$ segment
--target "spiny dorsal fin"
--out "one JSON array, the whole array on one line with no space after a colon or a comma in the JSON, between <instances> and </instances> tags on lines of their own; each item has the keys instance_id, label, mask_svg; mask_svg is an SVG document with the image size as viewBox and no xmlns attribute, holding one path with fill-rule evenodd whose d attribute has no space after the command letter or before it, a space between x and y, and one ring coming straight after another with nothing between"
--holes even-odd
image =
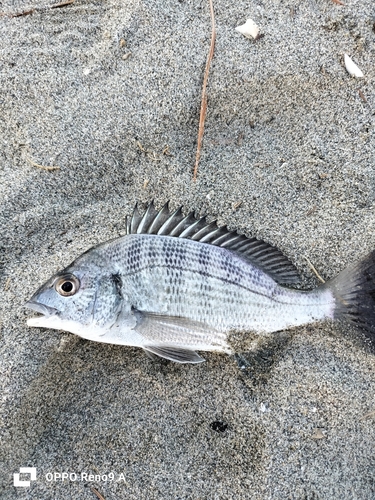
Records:
<instances>
[{"instance_id":1,"label":"spiny dorsal fin","mask_svg":"<svg viewBox=\"0 0 375 500\"><path fill-rule=\"evenodd\" d=\"M185 217L182 212L182 206L172 213L169 209L167 202L159 212L155 209L153 201L141 216L136 205L132 216L127 222L127 234L153 234L186 238L225 248L240 255L268 274L277 282L281 284L299 283L300 279L297 269L281 251L267 243L254 237L249 238L234 231L229 231L226 226L218 227L215 221L208 223L206 217L196 218L193 211Z\"/></svg>"}]
</instances>

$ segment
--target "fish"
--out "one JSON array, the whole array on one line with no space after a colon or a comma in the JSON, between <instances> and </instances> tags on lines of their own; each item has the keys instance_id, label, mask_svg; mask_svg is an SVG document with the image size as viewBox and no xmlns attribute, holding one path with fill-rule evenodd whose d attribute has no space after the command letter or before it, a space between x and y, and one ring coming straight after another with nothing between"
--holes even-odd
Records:
<instances>
[{"instance_id":1,"label":"fish","mask_svg":"<svg viewBox=\"0 0 375 500\"><path fill-rule=\"evenodd\" d=\"M40 314L27 320L28 326L63 330L92 341L142 348L150 357L160 357L179 363L200 363L206 360L197 352L212 351L236 354L231 335L235 331L245 338L252 335L260 336L326 320L349 320L366 332L372 340L375 336L375 250L357 263L344 270L334 278L312 290L301 290L295 287L300 280L298 270L280 250L265 241L244 235L191 213L185 216L181 207L171 212L168 203L158 211L151 202L142 215L137 207L126 223L126 234L91 248L65 268L55 274L32 295L25 306Z\"/></svg>"}]
</instances>

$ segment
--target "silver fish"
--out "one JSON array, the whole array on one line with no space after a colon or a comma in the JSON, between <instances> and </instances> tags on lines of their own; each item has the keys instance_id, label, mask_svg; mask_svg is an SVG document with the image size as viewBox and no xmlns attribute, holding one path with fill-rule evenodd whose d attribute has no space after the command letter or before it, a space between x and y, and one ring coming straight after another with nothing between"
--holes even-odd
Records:
<instances>
[{"instance_id":1,"label":"silver fish","mask_svg":"<svg viewBox=\"0 0 375 500\"><path fill-rule=\"evenodd\" d=\"M71 332L87 339L107 343L141 347L147 352L180 363L198 363L205 360L195 351L235 352L230 332L240 332L245 337L250 332L260 335L327 319L349 319L375 336L375 251L357 264L345 270L329 282L311 291L303 291L287 287L299 280L298 272L290 261L278 250L267 243L217 226L216 222L208 223L205 217L198 219L192 213L184 217L181 208L172 213L166 205L158 212L151 203L142 217L137 208L128 222L126 235L92 248L67 267L55 275L36 291L26 306L42 314L27 321L29 326L59 329Z\"/></svg>"}]
</instances>

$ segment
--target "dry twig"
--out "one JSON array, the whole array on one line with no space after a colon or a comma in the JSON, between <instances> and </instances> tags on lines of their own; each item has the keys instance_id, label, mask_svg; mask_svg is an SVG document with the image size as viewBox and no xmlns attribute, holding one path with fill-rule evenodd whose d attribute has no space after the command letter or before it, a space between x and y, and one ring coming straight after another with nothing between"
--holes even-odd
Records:
<instances>
[{"instance_id":1,"label":"dry twig","mask_svg":"<svg viewBox=\"0 0 375 500\"><path fill-rule=\"evenodd\" d=\"M95 488L91 487L91 491L97 496L99 500L105 500L104 498Z\"/></svg>"},{"instance_id":2,"label":"dry twig","mask_svg":"<svg viewBox=\"0 0 375 500\"><path fill-rule=\"evenodd\" d=\"M310 208L306 214L306 216L308 216L312 214L317 210L317 206L316 205L312 205L314 206Z\"/></svg>"},{"instance_id":3,"label":"dry twig","mask_svg":"<svg viewBox=\"0 0 375 500\"><path fill-rule=\"evenodd\" d=\"M375 417L375 411L372 411L368 413L361 417L360 420L363 420L369 418Z\"/></svg>"},{"instance_id":4,"label":"dry twig","mask_svg":"<svg viewBox=\"0 0 375 500\"><path fill-rule=\"evenodd\" d=\"M20 12L12 13L9 14L5 13L0 13L1 16L7 16L13 18L30 15L37 11L43 11L47 9L53 9L65 7L70 5L74 3L76 1L74 0L66 0L64 1L56 4L50 5L45 5L37 6L31 9Z\"/></svg>"},{"instance_id":5,"label":"dry twig","mask_svg":"<svg viewBox=\"0 0 375 500\"><path fill-rule=\"evenodd\" d=\"M170 148L169 145L166 145L162 152L164 155L168 156L172 156L170 152Z\"/></svg>"},{"instance_id":6,"label":"dry twig","mask_svg":"<svg viewBox=\"0 0 375 500\"><path fill-rule=\"evenodd\" d=\"M197 176L198 167L201 154L201 147L204 130L204 126L207 109L207 95L206 90L207 84L210 65L213 57L216 34L215 22L213 6L213 1L209 0L210 11L212 26L211 42L210 47L209 53L207 58L203 82L202 91L202 95L198 135L196 157L193 178L194 182L196 180Z\"/></svg>"},{"instance_id":7,"label":"dry twig","mask_svg":"<svg viewBox=\"0 0 375 500\"><path fill-rule=\"evenodd\" d=\"M311 269L314 273L320 282L325 283L325 281L319 274L313 265L310 261L306 256L303 256L307 262Z\"/></svg>"},{"instance_id":8,"label":"dry twig","mask_svg":"<svg viewBox=\"0 0 375 500\"><path fill-rule=\"evenodd\" d=\"M55 4L50 7L51 9L60 8L73 4L76 1L74 0L67 0L60 3Z\"/></svg>"},{"instance_id":9,"label":"dry twig","mask_svg":"<svg viewBox=\"0 0 375 500\"><path fill-rule=\"evenodd\" d=\"M363 102L367 103L367 100L364 94L361 90L360 88L358 91L359 95Z\"/></svg>"},{"instance_id":10,"label":"dry twig","mask_svg":"<svg viewBox=\"0 0 375 500\"><path fill-rule=\"evenodd\" d=\"M147 155L147 157L153 161L161 161L161 158L154 152L150 150L145 149L142 144L138 141L137 140L137 145L141 151Z\"/></svg>"},{"instance_id":11,"label":"dry twig","mask_svg":"<svg viewBox=\"0 0 375 500\"><path fill-rule=\"evenodd\" d=\"M18 17L30 15L34 13L35 9L31 9L29 10L18 13L8 15L10 16L8 17ZM6 15L8 14L3 14Z\"/></svg>"},{"instance_id":12,"label":"dry twig","mask_svg":"<svg viewBox=\"0 0 375 500\"><path fill-rule=\"evenodd\" d=\"M43 169L49 171L60 169L60 167L58 166L44 166L34 162L30 158L26 157L26 159L32 166Z\"/></svg>"}]
</instances>

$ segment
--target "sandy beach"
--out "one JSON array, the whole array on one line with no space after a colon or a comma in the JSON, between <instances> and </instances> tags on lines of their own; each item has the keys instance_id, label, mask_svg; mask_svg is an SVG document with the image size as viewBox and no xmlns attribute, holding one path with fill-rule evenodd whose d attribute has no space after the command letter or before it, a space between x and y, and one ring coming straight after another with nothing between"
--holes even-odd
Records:
<instances>
[{"instance_id":1,"label":"sandy beach","mask_svg":"<svg viewBox=\"0 0 375 500\"><path fill-rule=\"evenodd\" d=\"M375 248L375 13L373 0L323 0L276 2L272 0L214 0L217 36L208 85L208 109L197 181L193 179L203 76L212 30L207 0L83 1L52 9L48 3L3 0L0 6L0 228L0 269L1 499L82 500L142 499L371 500L375 498L375 352L354 327L329 322L277 333L254 342L253 349L237 358L205 352L206 362L195 366L150 360L141 349L89 342L66 332L27 327L26 321L33 313L22 306L43 282L92 246L125 233L125 221L137 201L143 208L151 199L159 209L165 202L212 217L228 227L265 240L283 251L301 272L303 289L320 285L304 257L308 257L325 281ZM234 29L250 17L259 25L263 37L256 41L248 39ZM13 476L22 467L35 467L37 475L28 487L14 487ZM364 78L351 77L343 65L346 52L364 73ZM77 474L63 480L55 473Z\"/></svg>"}]
</instances>

